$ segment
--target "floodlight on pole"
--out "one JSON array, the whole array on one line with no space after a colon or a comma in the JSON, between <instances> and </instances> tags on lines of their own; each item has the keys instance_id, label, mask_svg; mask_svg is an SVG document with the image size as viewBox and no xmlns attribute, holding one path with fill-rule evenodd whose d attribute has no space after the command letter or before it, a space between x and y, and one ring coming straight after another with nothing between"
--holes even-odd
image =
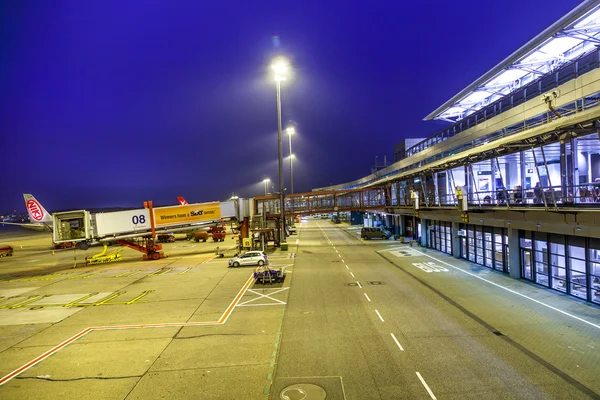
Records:
<instances>
[{"instance_id":1,"label":"floodlight on pole","mask_svg":"<svg viewBox=\"0 0 600 400\"><path fill-rule=\"evenodd\" d=\"M289 67L288 61L280 57L275 60L271 66L275 73L276 89L277 116L278 124L278 162L279 184L280 210L281 212L280 217L281 221L280 230L280 244L286 242L285 227L285 214L284 191L284 186L282 164L282 127L281 104L281 81L285 80Z\"/></svg>"},{"instance_id":2,"label":"floodlight on pole","mask_svg":"<svg viewBox=\"0 0 600 400\"><path fill-rule=\"evenodd\" d=\"M265 196L266 196L268 192L267 193L267 188L268 184L270 181L270 179L268 178L266 178L263 180L265 192Z\"/></svg>"}]
</instances>

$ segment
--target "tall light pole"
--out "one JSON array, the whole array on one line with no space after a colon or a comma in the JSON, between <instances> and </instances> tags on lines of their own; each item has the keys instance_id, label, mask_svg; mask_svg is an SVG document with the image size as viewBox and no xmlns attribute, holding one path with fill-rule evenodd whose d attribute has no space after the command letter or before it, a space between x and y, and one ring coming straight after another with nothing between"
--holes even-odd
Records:
<instances>
[{"instance_id":1,"label":"tall light pole","mask_svg":"<svg viewBox=\"0 0 600 400\"><path fill-rule=\"evenodd\" d=\"M293 161L294 155L292 152L292 136L295 132L295 131L294 127L288 127L286 130L287 133L289 138L289 145L290 167L290 193L292 194L294 193L293 178Z\"/></svg>"},{"instance_id":2,"label":"tall light pole","mask_svg":"<svg viewBox=\"0 0 600 400\"><path fill-rule=\"evenodd\" d=\"M265 196L267 195L267 188L268 184L270 181L270 179L269 178L265 178L263 181L264 184Z\"/></svg>"},{"instance_id":3,"label":"tall light pole","mask_svg":"<svg viewBox=\"0 0 600 400\"><path fill-rule=\"evenodd\" d=\"M285 80L288 69L288 64L284 59L280 58L273 63L272 67L275 72L276 90L277 113L278 125L278 166L279 180L280 210L281 212L280 217L281 221L280 232L280 245L285 242L286 238L285 231L285 215L284 192L284 183L282 167L282 127L281 104L281 81Z\"/></svg>"}]
</instances>

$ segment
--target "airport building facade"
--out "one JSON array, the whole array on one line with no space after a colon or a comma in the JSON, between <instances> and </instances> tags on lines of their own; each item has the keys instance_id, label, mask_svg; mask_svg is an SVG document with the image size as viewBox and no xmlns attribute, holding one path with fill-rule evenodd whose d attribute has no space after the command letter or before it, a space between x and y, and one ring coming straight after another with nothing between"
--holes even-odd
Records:
<instances>
[{"instance_id":1,"label":"airport building facade","mask_svg":"<svg viewBox=\"0 0 600 400\"><path fill-rule=\"evenodd\" d=\"M397 235L412 237L425 246L592 303L600 304L600 52L595 44L600 36L600 8L596 2L586 1L425 118L451 121L447 128L403 151L405 156L387 168L356 181L314 190L329 190L386 186L389 191L388 208L374 217L366 217L366 224L374 218L393 229Z\"/></svg>"}]
</instances>

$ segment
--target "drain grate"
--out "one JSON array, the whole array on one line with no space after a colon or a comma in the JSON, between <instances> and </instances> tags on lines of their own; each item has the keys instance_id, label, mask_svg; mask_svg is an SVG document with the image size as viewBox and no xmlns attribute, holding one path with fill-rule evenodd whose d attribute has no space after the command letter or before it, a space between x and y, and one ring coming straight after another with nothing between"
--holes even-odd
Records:
<instances>
[{"instance_id":1,"label":"drain grate","mask_svg":"<svg viewBox=\"0 0 600 400\"><path fill-rule=\"evenodd\" d=\"M366 282L370 285L384 285L386 284L382 281L368 281Z\"/></svg>"},{"instance_id":2,"label":"drain grate","mask_svg":"<svg viewBox=\"0 0 600 400\"><path fill-rule=\"evenodd\" d=\"M501 332L497 331L493 331L492 333L497 336L504 336Z\"/></svg>"},{"instance_id":3,"label":"drain grate","mask_svg":"<svg viewBox=\"0 0 600 400\"><path fill-rule=\"evenodd\" d=\"M347 283L344 285L349 286L358 286L358 283L356 282L349 282L351 283Z\"/></svg>"}]
</instances>

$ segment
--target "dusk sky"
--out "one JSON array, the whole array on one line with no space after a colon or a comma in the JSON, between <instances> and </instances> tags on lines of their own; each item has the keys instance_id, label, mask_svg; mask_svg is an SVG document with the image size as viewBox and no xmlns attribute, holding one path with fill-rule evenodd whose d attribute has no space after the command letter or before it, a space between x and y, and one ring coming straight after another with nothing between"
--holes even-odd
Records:
<instances>
[{"instance_id":1,"label":"dusk sky","mask_svg":"<svg viewBox=\"0 0 600 400\"><path fill-rule=\"evenodd\" d=\"M293 74L282 86L283 119L295 121L298 133L293 137L295 193L368 176L377 156L393 161L393 146L405 137L430 137L446 124L421 119L580 3L576 1L517 0L489 1L291 1L91 1L0 1L0 134L2 181L0 192L0 211L24 208L22 193L33 193L49 211L109 206L140 207L145 199L160 204L175 204L179 194L191 203L226 199L234 193L245 198L264 194L263 176L277 183L277 127L275 86L269 66L272 57L282 54L292 60ZM284 137L285 186L289 188L288 136Z\"/></svg>"}]
</instances>

